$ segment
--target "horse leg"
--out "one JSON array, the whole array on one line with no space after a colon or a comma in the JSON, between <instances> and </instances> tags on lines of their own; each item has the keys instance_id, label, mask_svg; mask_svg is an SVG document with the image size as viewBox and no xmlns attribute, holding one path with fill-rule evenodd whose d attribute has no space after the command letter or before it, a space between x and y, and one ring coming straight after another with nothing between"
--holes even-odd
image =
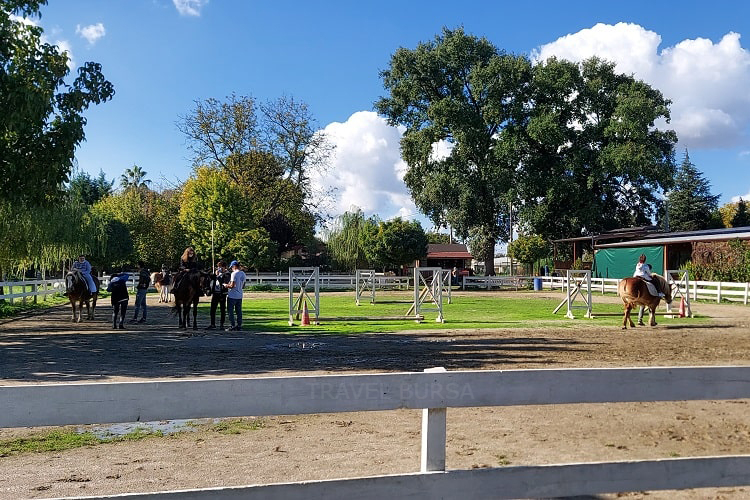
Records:
<instances>
[{"instance_id":1,"label":"horse leg","mask_svg":"<svg viewBox=\"0 0 750 500\"><path fill-rule=\"evenodd\" d=\"M656 318L656 308L658 304L657 302L657 305L651 306L649 306L649 310L650 320L649 325L652 327L657 325L655 318Z\"/></svg>"},{"instance_id":2,"label":"horse leg","mask_svg":"<svg viewBox=\"0 0 750 500\"><path fill-rule=\"evenodd\" d=\"M631 305L626 303L624 306L624 310L622 328L624 330L628 329L626 328L629 320L632 326L632 321L630 321L630 312L632 307Z\"/></svg>"},{"instance_id":3,"label":"horse leg","mask_svg":"<svg viewBox=\"0 0 750 500\"><path fill-rule=\"evenodd\" d=\"M97 294L94 294L92 302L91 310L89 319L92 320L96 319L95 318L95 312L97 300Z\"/></svg>"},{"instance_id":4,"label":"horse leg","mask_svg":"<svg viewBox=\"0 0 750 500\"><path fill-rule=\"evenodd\" d=\"M196 330L197 328L197 308L198 302L196 299L193 304L192 310L193 316L193 329Z\"/></svg>"}]
</instances>

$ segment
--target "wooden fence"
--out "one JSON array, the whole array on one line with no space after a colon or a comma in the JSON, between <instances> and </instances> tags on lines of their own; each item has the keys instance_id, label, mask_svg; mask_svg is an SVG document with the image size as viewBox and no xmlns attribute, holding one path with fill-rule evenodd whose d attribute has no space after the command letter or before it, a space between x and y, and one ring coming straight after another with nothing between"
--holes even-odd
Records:
<instances>
[{"instance_id":1,"label":"wooden fence","mask_svg":"<svg viewBox=\"0 0 750 500\"><path fill-rule=\"evenodd\" d=\"M128 498L253 499L409 498L416 499L447 498L529 498L586 495L618 492L750 485L750 455L739 455L533 466L514 466L477 470L445 470L447 407L457 407L739 399L750 398L750 367L680 367L446 372L442 367L418 373L368 374L113 383L94 383L0 386L0 427L54 426L182 419L416 409L423 409L421 472L370 477L164 492L128 496Z\"/></svg>"}]
</instances>

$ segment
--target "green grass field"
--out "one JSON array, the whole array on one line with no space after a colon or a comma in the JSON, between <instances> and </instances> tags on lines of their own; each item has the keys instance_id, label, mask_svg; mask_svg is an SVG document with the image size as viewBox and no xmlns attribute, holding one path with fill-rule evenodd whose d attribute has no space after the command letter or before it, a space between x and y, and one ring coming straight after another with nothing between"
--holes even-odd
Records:
<instances>
[{"instance_id":1,"label":"green grass field","mask_svg":"<svg viewBox=\"0 0 750 500\"><path fill-rule=\"evenodd\" d=\"M411 305L411 294L407 292L378 293L375 304L364 303L357 307L353 293L347 294L321 292L320 297L321 320L319 325L300 326L298 320L293 327L288 326L288 294L281 292L270 298L268 293L257 296L246 294L243 303L243 330L249 331L332 334L379 333L409 330L430 329L524 328L548 326L559 328L574 328L582 322L605 326L616 326L622 323L622 307L618 304L597 303L593 297L593 319L584 319L585 309L574 311L577 320L565 318L566 305L555 314L551 313L565 296L553 300L535 297L532 291L527 297L509 297L500 292L495 296L471 295L454 296L452 304L443 304L445 323L434 322L438 314L430 312L424 313L425 319L419 324L410 319L398 320L381 320L376 317L404 316ZM657 322L682 321L695 321L695 319L672 320L657 316ZM209 313L208 300L200 304L204 315ZM577 301L576 305L584 305Z\"/></svg>"}]
</instances>

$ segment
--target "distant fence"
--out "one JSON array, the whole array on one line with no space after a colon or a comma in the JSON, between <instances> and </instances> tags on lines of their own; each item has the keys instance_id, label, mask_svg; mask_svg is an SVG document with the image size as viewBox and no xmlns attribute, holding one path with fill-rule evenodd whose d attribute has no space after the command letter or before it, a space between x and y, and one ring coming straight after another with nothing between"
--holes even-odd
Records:
<instances>
[{"instance_id":1,"label":"distant fence","mask_svg":"<svg viewBox=\"0 0 750 500\"><path fill-rule=\"evenodd\" d=\"M262 285L269 285L280 288L288 289L289 283L289 277L288 273L246 273L247 278L245 286ZM356 274L319 274L319 281L321 289L348 289L355 290L356 286ZM413 284L413 278L405 276L397 276L375 275L374 280L375 287L379 289L386 289L407 290L411 288Z\"/></svg>"},{"instance_id":2,"label":"distant fence","mask_svg":"<svg viewBox=\"0 0 750 500\"><path fill-rule=\"evenodd\" d=\"M370 498L530 498L588 495L619 492L750 485L750 455L674 458L623 462L580 463L537 466L513 466L476 470L446 470L446 408L529 405L750 399L750 366L723 367L682 367L477 371L446 372L442 367L414 373L366 374L111 383L91 383L0 386L0 428L159 421L163 420L392 410L397 409L423 409L421 471L416 473L330 480L164 492L140 495L136 498L289 499Z\"/></svg>"},{"instance_id":3,"label":"distant fence","mask_svg":"<svg viewBox=\"0 0 750 500\"><path fill-rule=\"evenodd\" d=\"M533 278L542 280L543 288L551 290L559 289L564 291L567 285L566 276L542 276L538 277L520 276L463 276L462 289L476 288L489 290L496 289L530 288ZM718 302L725 301L741 302L746 305L750 302L750 283L701 281L694 281L690 280L688 293L692 300L709 300ZM617 289L620 279L610 278L592 278L592 292L609 293L617 293ZM681 288L682 293L686 291Z\"/></svg>"}]
</instances>

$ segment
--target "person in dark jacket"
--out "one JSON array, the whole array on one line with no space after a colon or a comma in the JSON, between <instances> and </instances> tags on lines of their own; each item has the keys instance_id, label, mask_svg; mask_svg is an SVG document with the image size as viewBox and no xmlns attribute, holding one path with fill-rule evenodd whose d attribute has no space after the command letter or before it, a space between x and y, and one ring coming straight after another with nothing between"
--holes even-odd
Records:
<instances>
[{"instance_id":1,"label":"person in dark jacket","mask_svg":"<svg viewBox=\"0 0 750 500\"><path fill-rule=\"evenodd\" d=\"M217 306L220 310L220 323L219 327L223 330L226 317L226 307L228 290L226 286L230 280L231 273L226 269L224 261L219 261L212 277L210 285L210 292L212 296L210 310L211 323L208 329L212 329L216 328L216 314Z\"/></svg>"},{"instance_id":2,"label":"person in dark jacket","mask_svg":"<svg viewBox=\"0 0 750 500\"><path fill-rule=\"evenodd\" d=\"M146 295L151 282L150 274L143 261L138 261L138 283L136 293L134 316L130 321L132 323L138 322L145 323L147 319ZM143 312L140 321L138 321L138 314L141 307Z\"/></svg>"},{"instance_id":3,"label":"person in dark jacket","mask_svg":"<svg viewBox=\"0 0 750 500\"><path fill-rule=\"evenodd\" d=\"M193 247L187 247L181 256L179 269L174 278L174 285L172 289L172 294L178 288L183 277L187 275L190 271L198 269L198 264L197 255Z\"/></svg>"},{"instance_id":4,"label":"person in dark jacket","mask_svg":"<svg viewBox=\"0 0 750 500\"><path fill-rule=\"evenodd\" d=\"M127 310L129 298L127 287L127 282L129 278L128 274L123 272L118 274L113 274L108 285L107 289L111 294L111 302L113 309L112 319L113 321L113 329L124 329L124 321Z\"/></svg>"}]
</instances>

